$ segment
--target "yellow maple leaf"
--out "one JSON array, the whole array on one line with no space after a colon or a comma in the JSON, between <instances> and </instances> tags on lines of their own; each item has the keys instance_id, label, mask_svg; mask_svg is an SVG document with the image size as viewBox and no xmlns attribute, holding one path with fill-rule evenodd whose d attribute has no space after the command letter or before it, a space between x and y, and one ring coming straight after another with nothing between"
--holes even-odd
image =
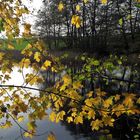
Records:
<instances>
[{"instance_id":1,"label":"yellow maple leaf","mask_svg":"<svg viewBox=\"0 0 140 140\"><path fill-rule=\"evenodd\" d=\"M59 122L61 119L62 121L65 114L66 114L65 111L62 111L58 113L56 117L56 122Z\"/></svg>"},{"instance_id":2,"label":"yellow maple leaf","mask_svg":"<svg viewBox=\"0 0 140 140\"><path fill-rule=\"evenodd\" d=\"M63 106L63 103L61 99L57 100L54 104L57 109L58 109Z\"/></svg>"},{"instance_id":3,"label":"yellow maple leaf","mask_svg":"<svg viewBox=\"0 0 140 140\"><path fill-rule=\"evenodd\" d=\"M25 132L24 135L26 137L33 138L33 134L29 133L30 132Z\"/></svg>"},{"instance_id":4,"label":"yellow maple leaf","mask_svg":"<svg viewBox=\"0 0 140 140\"><path fill-rule=\"evenodd\" d=\"M18 8L17 7L16 12L17 16L21 16L22 14L22 10Z\"/></svg>"},{"instance_id":5,"label":"yellow maple leaf","mask_svg":"<svg viewBox=\"0 0 140 140\"><path fill-rule=\"evenodd\" d=\"M45 110L41 109L38 111L37 110L37 115L40 120L46 119L47 114L46 114Z\"/></svg>"},{"instance_id":6,"label":"yellow maple leaf","mask_svg":"<svg viewBox=\"0 0 140 140\"><path fill-rule=\"evenodd\" d=\"M96 115L94 110L92 108L88 113L88 119L92 119L90 118L95 119L95 115Z\"/></svg>"},{"instance_id":7,"label":"yellow maple leaf","mask_svg":"<svg viewBox=\"0 0 140 140\"><path fill-rule=\"evenodd\" d=\"M87 0L83 0L85 4L89 1Z\"/></svg>"},{"instance_id":8,"label":"yellow maple leaf","mask_svg":"<svg viewBox=\"0 0 140 140\"><path fill-rule=\"evenodd\" d=\"M49 118L53 123L56 119L56 115L57 116L55 112L51 112L50 116L49 114Z\"/></svg>"},{"instance_id":9,"label":"yellow maple leaf","mask_svg":"<svg viewBox=\"0 0 140 140\"><path fill-rule=\"evenodd\" d=\"M56 135L55 137L54 132L53 134L52 132L48 135L47 140L56 140Z\"/></svg>"},{"instance_id":10,"label":"yellow maple leaf","mask_svg":"<svg viewBox=\"0 0 140 140\"><path fill-rule=\"evenodd\" d=\"M135 0L138 2L140 2L140 0Z\"/></svg>"},{"instance_id":11,"label":"yellow maple leaf","mask_svg":"<svg viewBox=\"0 0 140 140\"><path fill-rule=\"evenodd\" d=\"M67 117L67 121L68 123L73 122L73 118L71 117Z\"/></svg>"},{"instance_id":12,"label":"yellow maple leaf","mask_svg":"<svg viewBox=\"0 0 140 140\"><path fill-rule=\"evenodd\" d=\"M99 113L101 116L106 117L109 115L109 112L105 110L101 110Z\"/></svg>"},{"instance_id":13,"label":"yellow maple leaf","mask_svg":"<svg viewBox=\"0 0 140 140\"><path fill-rule=\"evenodd\" d=\"M79 115L80 116L75 117L74 122L77 124L81 123L82 125L83 121L83 117Z\"/></svg>"},{"instance_id":14,"label":"yellow maple leaf","mask_svg":"<svg viewBox=\"0 0 140 140\"><path fill-rule=\"evenodd\" d=\"M19 107L19 110L25 113L27 111L28 107L28 105L26 105L23 101L19 101L18 103Z\"/></svg>"},{"instance_id":15,"label":"yellow maple leaf","mask_svg":"<svg viewBox=\"0 0 140 140\"><path fill-rule=\"evenodd\" d=\"M2 60L4 55L6 55L2 52L0 52L0 60Z\"/></svg>"},{"instance_id":16,"label":"yellow maple leaf","mask_svg":"<svg viewBox=\"0 0 140 140\"><path fill-rule=\"evenodd\" d=\"M53 94L50 95L50 96L53 101L55 102L57 100L57 96Z\"/></svg>"},{"instance_id":17,"label":"yellow maple leaf","mask_svg":"<svg viewBox=\"0 0 140 140\"><path fill-rule=\"evenodd\" d=\"M73 88L75 89L79 89L83 87L80 81L76 81L74 82L73 83Z\"/></svg>"},{"instance_id":18,"label":"yellow maple leaf","mask_svg":"<svg viewBox=\"0 0 140 140\"><path fill-rule=\"evenodd\" d=\"M71 24L76 26L76 28L80 28L81 24L81 20L79 16L77 15L73 15L71 20Z\"/></svg>"},{"instance_id":19,"label":"yellow maple leaf","mask_svg":"<svg viewBox=\"0 0 140 140\"><path fill-rule=\"evenodd\" d=\"M11 50L15 49L15 48L12 44L8 44L8 49L12 49Z\"/></svg>"},{"instance_id":20,"label":"yellow maple leaf","mask_svg":"<svg viewBox=\"0 0 140 140\"><path fill-rule=\"evenodd\" d=\"M51 65L52 62L48 60L46 60L44 64L45 68L46 67L52 66Z\"/></svg>"},{"instance_id":21,"label":"yellow maple leaf","mask_svg":"<svg viewBox=\"0 0 140 140\"><path fill-rule=\"evenodd\" d=\"M42 70L46 70L50 65L51 67L51 64L52 62L48 60L46 60L42 66L41 68Z\"/></svg>"},{"instance_id":22,"label":"yellow maple leaf","mask_svg":"<svg viewBox=\"0 0 140 140\"><path fill-rule=\"evenodd\" d=\"M105 126L109 126L113 127L113 124L115 120L109 116L105 117L104 116L103 121Z\"/></svg>"},{"instance_id":23,"label":"yellow maple leaf","mask_svg":"<svg viewBox=\"0 0 140 140\"><path fill-rule=\"evenodd\" d=\"M23 118L25 117L22 116L18 117L17 121L18 119L18 122L21 122L25 119Z\"/></svg>"},{"instance_id":24,"label":"yellow maple leaf","mask_svg":"<svg viewBox=\"0 0 140 140\"><path fill-rule=\"evenodd\" d=\"M114 98L115 100L116 101L120 100L120 95L117 94L117 96L116 94Z\"/></svg>"},{"instance_id":25,"label":"yellow maple leaf","mask_svg":"<svg viewBox=\"0 0 140 140\"><path fill-rule=\"evenodd\" d=\"M140 111L136 109L127 109L126 112L126 114L130 115L131 113L131 115L134 114L132 115L136 114L140 114Z\"/></svg>"},{"instance_id":26,"label":"yellow maple leaf","mask_svg":"<svg viewBox=\"0 0 140 140\"><path fill-rule=\"evenodd\" d=\"M36 52L34 55L34 59L38 62L40 62L41 58L41 56L40 52Z\"/></svg>"},{"instance_id":27,"label":"yellow maple leaf","mask_svg":"<svg viewBox=\"0 0 140 140\"><path fill-rule=\"evenodd\" d=\"M91 99L87 99L86 98L85 103L87 106L91 107L93 103Z\"/></svg>"},{"instance_id":28,"label":"yellow maple leaf","mask_svg":"<svg viewBox=\"0 0 140 140\"><path fill-rule=\"evenodd\" d=\"M105 5L107 4L107 0L101 0L101 3Z\"/></svg>"},{"instance_id":29,"label":"yellow maple leaf","mask_svg":"<svg viewBox=\"0 0 140 140\"><path fill-rule=\"evenodd\" d=\"M100 90L102 89L99 88L95 90L97 91L96 92L97 96L101 96L99 97L104 96L106 95L106 92Z\"/></svg>"},{"instance_id":30,"label":"yellow maple leaf","mask_svg":"<svg viewBox=\"0 0 140 140\"><path fill-rule=\"evenodd\" d=\"M136 97L135 96L137 95L133 94L125 94L125 98L123 102L124 105L130 108L131 107L134 105L134 100Z\"/></svg>"},{"instance_id":31,"label":"yellow maple leaf","mask_svg":"<svg viewBox=\"0 0 140 140\"><path fill-rule=\"evenodd\" d=\"M71 84L72 80L70 76L66 74L66 75L63 76L62 79L64 81L64 85L66 85L66 86L70 84Z\"/></svg>"},{"instance_id":32,"label":"yellow maple leaf","mask_svg":"<svg viewBox=\"0 0 140 140\"><path fill-rule=\"evenodd\" d=\"M109 108L113 103L113 97L110 97L104 101L103 105L105 108Z\"/></svg>"},{"instance_id":33,"label":"yellow maple leaf","mask_svg":"<svg viewBox=\"0 0 140 140\"><path fill-rule=\"evenodd\" d=\"M72 98L77 100L77 101L82 98L76 90L70 88L69 90L66 90L67 95Z\"/></svg>"},{"instance_id":34,"label":"yellow maple leaf","mask_svg":"<svg viewBox=\"0 0 140 140\"><path fill-rule=\"evenodd\" d=\"M118 105L116 105L112 107L113 109L112 110L112 114L116 114L117 118L118 117L125 112L125 108L124 105L120 104Z\"/></svg>"},{"instance_id":35,"label":"yellow maple leaf","mask_svg":"<svg viewBox=\"0 0 140 140\"><path fill-rule=\"evenodd\" d=\"M28 122L27 124L28 130L33 131L35 131L36 127L35 121L31 121L33 122Z\"/></svg>"},{"instance_id":36,"label":"yellow maple leaf","mask_svg":"<svg viewBox=\"0 0 140 140\"><path fill-rule=\"evenodd\" d=\"M137 99L137 104L140 104L140 98Z\"/></svg>"},{"instance_id":37,"label":"yellow maple leaf","mask_svg":"<svg viewBox=\"0 0 140 140\"><path fill-rule=\"evenodd\" d=\"M11 121L6 120L5 124L1 125L0 127L6 129L11 127L12 125Z\"/></svg>"},{"instance_id":38,"label":"yellow maple leaf","mask_svg":"<svg viewBox=\"0 0 140 140\"><path fill-rule=\"evenodd\" d=\"M93 131L94 130L99 130L100 127L103 127L103 124L101 120L96 119L95 121L92 121L90 125L91 125Z\"/></svg>"},{"instance_id":39,"label":"yellow maple leaf","mask_svg":"<svg viewBox=\"0 0 140 140\"><path fill-rule=\"evenodd\" d=\"M21 62L20 61L20 66L23 67L24 67L28 68L31 63L30 59L23 58Z\"/></svg>"},{"instance_id":40,"label":"yellow maple leaf","mask_svg":"<svg viewBox=\"0 0 140 140\"><path fill-rule=\"evenodd\" d=\"M57 72L56 68L55 67L51 67L51 71L53 72Z\"/></svg>"},{"instance_id":41,"label":"yellow maple leaf","mask_svg":"<svg viewBox=\"0 0 140 140\"><path fill-rule=\"evenodd\" d=\"M26 34L30 34L31 30L31 25L29 23L25 23L27 24L24 24L24 33Z\"/></svg>"},{"instance_id":42,"label":"yellow maple leaf","mask_svg":"<svg viewBox=\"0 0 140 140\"><path fill-rule=\"evenodd\" d=\"M101 97L95 97L97 98L93 98L87 99L85 100L85 104L90 107L92 107L94 104L94 108L95 106L99 106L101 103Z\"/></svg>"},{"instance_id":43,"label":"yellow maple leaf","mask_svg":"<svg viewBox=\"0 0 140 140\"><path fill-rule=\"evenodd\" d=\"M88 98L93 97L93 91L91 91L87 93L87 96L90 97Z\"/></svg>"},{"instance_id":44,"label":"yellow maple leaf","mask_svg":"<svg viewBox=\"0 0 140 140\"><path fill-rule=\"evenodd\" d=\"M44 47L45 45L43 41L37 41L34 45L35 49L36 47L41 53L44 49Z\"/></svg>"},{"instance_id":45,"label":"yellow maple leaf","mask_svg":"<svg viewBox=\"0 0 140 140\"><path fill-rule=\"evenodd\" d=\"M59 1L58 9L60 12L63 11L64 7L64 5L62 1L60 3Z\"/></svg>"},{"instance_id":46,"label":"yellow maple leaf","mask_svg":"<svg viewBox=\"0 0 140 140\"><path fill-rule=\"evenodd\" d=\"M80 5L76 5L76 11L80 11L81 8Z\"/></svg>"},{"instance_id":47,"label":"yellow maple leaf","mask_svg":"<svg viewBox=\"0 0 140 140\"><path fill-rule=\"evenodd\" d=\"M76 117L77 113L75 112L74 111L71 115L72 117Z\"/></svg>"}]
</instances>

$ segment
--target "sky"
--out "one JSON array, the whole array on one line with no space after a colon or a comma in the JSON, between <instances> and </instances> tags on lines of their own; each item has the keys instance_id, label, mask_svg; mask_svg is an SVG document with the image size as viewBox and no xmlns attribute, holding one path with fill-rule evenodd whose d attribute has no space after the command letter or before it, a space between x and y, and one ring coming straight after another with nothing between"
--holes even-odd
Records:
<instances>
[{"instance_id":1,"label":"sky","mask_svg":"<svg viewBox=\"0 0 140 140\"><path fill-rule=\"evenodd\" d=\"M36 33L36 31L33 25L34 25L36 20L38 20L37 15L38 10L41 8L42 4L42 0L22 0L23 4L30 10L30 13L28 14L26 14L22 16L22 20L19 22L21 23L20 28L20 32L21 36L20 34L21 37L22 33L24 30L23 24L26 23L28 23L32 25L31 27L31 31L32 33Z\"/></svg>"},{"instance_id":2,"label":"sky","mask_svg":"<svg viewBox=\"0 0 140 140\"><path fill-rule=\"evenodd\" d=\"M42 4L42 0L22 0L23 4L28 7L31 12L31 14L25 15L24 15L22 19L24 21L21 21L20 29L20 33L21 35L23 30L24 30L22 25L24 22L28 23L32 24L30 25L35 25L34 24L37 19L36 14L37 16L37 11L41 8ZM5 32L1 32L0 34L0 38L5 38L6 36L5 37ZM33 26L32 27L33 28L31 28L33 33L35 33L35 28L34 30Z\"/></svg>"},{"instance_id":3,"label":"sky","mask_svg":"<svg viewBox=\"0 0 140 140\"><path fill-rule=\"evenodd\" d=\"M23 0L24 4L31 10L35 10L35 11L39 10L42 4L42 0Z\"/></svg>"},{"instance_id":4,"label":"sky","mask_svg":"<svg viewBox=\"0 0 140 140\"><path fill-rule=\"evenodd\" d=\"M42 4L42 0L23 0L23 3L28 7L31 12L31 14L24 16L24 19L25 21L30 23L33 24L35 23L35 20L37 20L36 15L37 15L37 11L41 8Z\"/></svg>"}]
</instances>

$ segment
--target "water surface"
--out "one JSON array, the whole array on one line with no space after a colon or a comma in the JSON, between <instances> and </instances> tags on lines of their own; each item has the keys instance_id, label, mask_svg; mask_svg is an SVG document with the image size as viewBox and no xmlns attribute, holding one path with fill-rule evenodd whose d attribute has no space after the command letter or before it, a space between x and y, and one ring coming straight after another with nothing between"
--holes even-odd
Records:
<instances>
[{"instance_id":1,"label":"water surface","mask_svg":"<svg viewBox=\"0 0 140 140\"><path fill-rule=\"evenodd\" d=\"M41 134L41 136L36 136L31 140L47 140L47 137L50 132L51 132L56 135L57 140L91 140L91 138L84 135L85 134L80 133L74 129L74 130L67 129L67 127L62 122L55 124L57 123L50 122L50 121L46 119L46 120L37 121L37 134ZM13 125L11 128L5 129L0 129L0 140L29 140L29 138L22 138L20 129L17 124L13 121L12 120ZM18 86L23 85L24 81L24 79L23 74L25 75L28 73L32 73L32 68L24 69L23 73L17 72L20 69L16 67L14 69L13 67L13 72L10 74L11 78L10 80L5 83L5 85L16 85ZM21 123L18 123L24 128L26 128L26 124L28 121L27 116L25 116L25 120ZM34 95L38 95L40 93L37 91L32 91L31 89L31 91ZM40 88L40 85L35 85L31 87ZM50 110L47 110L47 112L50 112ZM2 123L3 120L0 121ZM95 139L96 140L96 137L94 137ZM26 85L29 86L31 85ZM76 132L71 132L74 131Z\"/></svg>"}]
</instances>

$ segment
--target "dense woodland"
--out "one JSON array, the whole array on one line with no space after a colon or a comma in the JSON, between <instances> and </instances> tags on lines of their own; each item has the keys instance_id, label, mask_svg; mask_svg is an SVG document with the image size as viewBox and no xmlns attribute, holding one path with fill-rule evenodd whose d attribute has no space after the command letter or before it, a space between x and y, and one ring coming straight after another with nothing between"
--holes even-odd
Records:
<instances>
[{"instance_id":1,"label":"dense woodland","mask_svg":"<svg viewBox=\"0 0 140 140\"><path fill-rule=\"evenodd\" d=\"M45 1L43 3L43 7L40 9L38 17L39 20L35 23L38 30L40 36L45 39L49 43L51 48L52 41L56 48L63 45L69 48L80 48L86 50L92 51L97 53L97 51L102 52L110 51L117 52L124 52L131 53L139 51L139 47L140 41L139 43L140 31L140 9L136 2L132 0L109 0L105 6L98 0L91 0L86 3L84 1L72 0L62 0L64 7L63 11L60 12L57 7L59 3L59 0L54 1L49 1L51 2ZM72 25L71 22L72 15L76 15L80 16L79 22L81 26L77 30L76 26Z\"/></svg>"}]
</instances>

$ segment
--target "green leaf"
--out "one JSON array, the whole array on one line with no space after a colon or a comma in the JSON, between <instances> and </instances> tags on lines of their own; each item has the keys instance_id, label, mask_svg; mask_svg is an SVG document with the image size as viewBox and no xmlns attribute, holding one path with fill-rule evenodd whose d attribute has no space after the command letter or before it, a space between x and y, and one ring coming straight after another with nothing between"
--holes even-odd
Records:
<instances>
[{"instance_id":1,"label":"green leaf","mask_svg":"<svg viewBox=\"0 0 140 140\"><path fill-rule=\"evenodd\" d=\"M139 138L139 135L134 135L134 138Z\"/></svg>"},{"instance_id":2,"label":"green leaf","mask_svg":"<svg viewBox=\"0 0 140 140\"><path fill-rule=\"evenodd\" d=\"M123 24L123 19L121 19L123 18L119 19L119 23L121 27Z\"/></svg>"},{"instance_id":3,"label":"green leaf","mask_svg":"<svg viewBox=\"0 0 140 140\"><path fill-rule=\"evenodd\" d=\"M0 18L0 32L3 31L4 31L4 26L3 28L4 23L3 25L3 20L4 19Z\"/></svg>"},{"instance_id":4,"label":"green leaf","mask_svg":"<svg viewBox=\"0 0 140 140\"><path fill-rule=\"evenodd\" d=\"M93 65L96 66L98 66L100 64L98 60L94 60L96 61L93 61Z\"/></svg>"},{"instance_id":5,"label":"green leaf","mask_svg":"<svg viewBox=\"0 0 140 140\"><path fill-rule=\"evenodd\" d=\"M140 8L140 4L138 4L134 5L138 8Z\"/></svg>"},{"instance_id":6,"label":"green leaf","mask_svg":"<svg viewBox=\"0 0 140 140\"><path fill-rule=\"evenodd\" d=\"M101 136L100 135L99 140L106 140L106 137L105 136Z\"/></svg>"},{"instance_id":7,"label":"green leaf","mask_svg":"<svg viewBox=\"0 0 140 140\"><path fill-rule=\"evenodd\" d=\"M85 56L82 56L81 59L82 60L84 61L86 59Z\"/></svg>"},{"instance_id":8,"label":"green leaf","mask_svg":"<svg viewBox=\"0 0 140 140\"><path fill-rule=\"evenodd\" d=\"M122 61L120 60L118 60L118 64L121 65L122 65Z\"/></svg>"}]
</instances>

